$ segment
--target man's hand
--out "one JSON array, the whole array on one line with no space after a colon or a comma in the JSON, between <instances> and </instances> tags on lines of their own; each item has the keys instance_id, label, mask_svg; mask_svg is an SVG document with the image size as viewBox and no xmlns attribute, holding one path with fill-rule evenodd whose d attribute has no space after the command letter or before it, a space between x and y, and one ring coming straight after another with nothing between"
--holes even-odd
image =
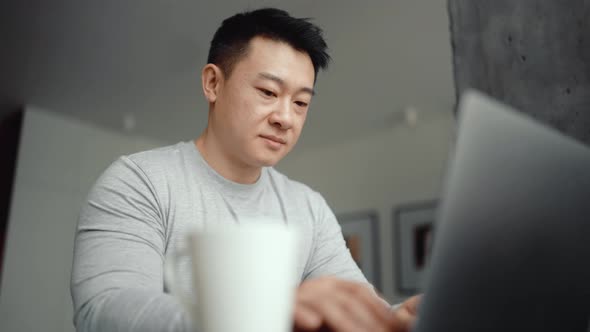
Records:
<instances>
[{"instance_id":1,"label":"man's hand","mask_svg":"<svg viewBox=\"0 0 590 332\"><path fill-rule=\"evenodd\" d=\"M367 285L338 279L333 277L323 277L307 281L300 285L296 293L296 301L294 317L295 331L333 331L337 332L358 331L366 331L377 332L381 331L396 332L406 332L413 325L416 316L417 298L412 298L403 303L396 311L392 311L388 304L383 300L371 289Z\"/></svg>"},{"instance_id":2,"label":"man's hand","mask_svg":"<svg viewBox=\"0 0 590 332\"><path fill-rule=\"evenodd\" d=\"M418 310L418 306L421 299L422 295L417 295L410 298L405 301L393 311L395 317L396 323L396 329L392 330L393 331L407 332L411 331L415 324L417 318Z\"/></svg>"}]
</instances>

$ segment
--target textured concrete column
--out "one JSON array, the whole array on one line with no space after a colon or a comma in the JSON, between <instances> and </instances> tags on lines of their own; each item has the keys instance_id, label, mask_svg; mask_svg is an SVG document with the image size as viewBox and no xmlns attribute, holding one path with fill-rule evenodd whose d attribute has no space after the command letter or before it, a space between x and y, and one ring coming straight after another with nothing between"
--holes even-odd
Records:
<instances>
[{"instance_id":1,"label":"textured concrete column","mask_svg":"<svg viewBox=\"0 0 590 332\"><path fill-rule=\"evenodd\" d=\"M479 89L590 145L590 0L557 1L553 0L448 0L451 29L455 81L457 94L469 87Z\"/></svg>"}]
</instances>

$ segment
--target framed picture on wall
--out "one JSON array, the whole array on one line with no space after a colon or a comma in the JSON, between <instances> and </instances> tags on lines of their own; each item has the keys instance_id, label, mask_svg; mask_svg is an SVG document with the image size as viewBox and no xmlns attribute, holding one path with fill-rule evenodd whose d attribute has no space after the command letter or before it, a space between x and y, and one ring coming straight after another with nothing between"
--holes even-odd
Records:
<instances>
[{"instance_id":1,"label":"framed picture on wall","mask_svg":"<svg viewBox=\"0 0 590 332\"><path fill-rule=\"evenodd\" d=\"M434 236L435 216L437 205L437 201L424 201L399 206L395 208L393 213L394 233L393 239L395 239L397 252L395 261L393 265L396 270L397 288L400 293L406 295L411 295L421 291L427 273L430 260L430 255Z\"/></svg>"},{"instance_id":2,"label":"framed picture on wall","mask_svg":"<svg viewBox=\"0 0 590 332\"><path fill-rule=\"evenodd\" d=\"M376 289L381 290L379 243L378 234L378 220L376 212L361 212L357 213L353 213L338 215L337 218L341 226L343 235L347 246L349 249L353 258L367 279Z\"/></svg>"}]
</instances>

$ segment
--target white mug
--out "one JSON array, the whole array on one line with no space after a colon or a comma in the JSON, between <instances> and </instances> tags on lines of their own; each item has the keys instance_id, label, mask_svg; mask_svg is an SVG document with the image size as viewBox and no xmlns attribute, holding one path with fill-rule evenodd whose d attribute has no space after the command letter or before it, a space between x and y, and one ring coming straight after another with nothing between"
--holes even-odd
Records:
<instances>
[{"instance_id":1,"label":"white mug","mask_svg":"<svg viewBox=\"0 0 590 332\"><path fill-rule=\"evenodd\" d=\"M202 332L291 332L295 290L299 281L296 275L296 252L298 240L297 230L278 223L247 223L215 226L189 233L185 247L170 256L166 261L165 278L168 288L184 305L192 320L194 327ZM190 266L188 273L192 272L190 285L190 289L182 289L179 272L181 258L188 259Z\"/></svg>"}]
</instances>

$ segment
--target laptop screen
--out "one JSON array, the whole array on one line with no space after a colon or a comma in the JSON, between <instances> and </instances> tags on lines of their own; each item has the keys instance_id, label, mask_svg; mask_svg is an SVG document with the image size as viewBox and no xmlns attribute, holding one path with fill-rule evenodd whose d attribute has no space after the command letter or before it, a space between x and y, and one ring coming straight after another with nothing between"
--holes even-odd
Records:
<instances>
[{"instance_id":1,"label":"laptop screen","mask_svg":"<svg viewBox=\"0 0 590 332\"><path fill-rule=\"evenodd\" d=\"M590 314L590 149L548 128L481 94L471 91L464 95L460 104L459 134L453 157L449 167L440 207L430 269L415 331L420 332L449 331L459 332L486 331L587 331Z\"/></svg>"}]
</instances>

